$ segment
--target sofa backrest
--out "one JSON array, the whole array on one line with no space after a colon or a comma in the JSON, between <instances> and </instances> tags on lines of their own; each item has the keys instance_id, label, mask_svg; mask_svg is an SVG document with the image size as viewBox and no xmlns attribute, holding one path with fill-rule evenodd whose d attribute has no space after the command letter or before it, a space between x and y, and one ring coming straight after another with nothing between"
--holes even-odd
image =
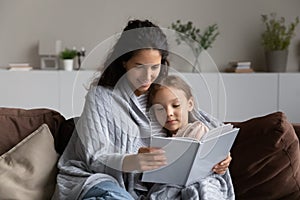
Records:
<instances>
[{"instance_id":1,"label":"sofa backrest","mask_svg":"<svg viewBox=\"0 0 300 200\"><path fill-rule=\"evenodd\" d=\"M67 120L66 120L61 124L59 134L57 138L56 137L55 146L56 151L60 154L62 154L68 143L72 135L75 128L75 125L79 117L73 117L75 118L71 118Z\"/></svg>"},{"instance_id":2,"label":"sofa backrest","mask_svg":"<svg viewBox=\"0 0 300 200\"><path fill-rule=\"evenodd\" d=\"M9 150L30 134L40 127L43 123L47 124L53 136L55 141L55 145L56 149L60 148L59 145L60 133L60 129L62 125L66 120L61 114L56 111L49 109L30 109L28 110L16 108L0 108L0 155L1 155Z\"/></svg>"}]
</instances>

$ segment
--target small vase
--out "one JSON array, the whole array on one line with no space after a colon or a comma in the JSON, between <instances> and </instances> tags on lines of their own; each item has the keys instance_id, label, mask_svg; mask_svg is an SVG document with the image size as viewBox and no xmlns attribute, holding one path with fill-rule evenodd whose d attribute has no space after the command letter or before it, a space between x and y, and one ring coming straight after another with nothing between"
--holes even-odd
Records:
<instances>
[{"instance_id":1,"label":"small vase","mask_svg":"<svg viewBox=\"0 0 300 200\"><path fill-rule=\"evenodd\" d=\"M68 71L72 71L73 69L73 61L74 63L73 59L65 59L63 60L64 66L64 70Z\"/></svg>"},{"instance_id":2,"label":"small vase","mask_svg":"<svg viewBox=\"0 0 300 200\"><path fill-rule=\"evenodd\" d=\"M288 50L279 50L277 51L266 51L265 54L266 61L267 71L272 72L284 72L286 71L286 67L288 55Z\"/></svg>"}]
</instances>

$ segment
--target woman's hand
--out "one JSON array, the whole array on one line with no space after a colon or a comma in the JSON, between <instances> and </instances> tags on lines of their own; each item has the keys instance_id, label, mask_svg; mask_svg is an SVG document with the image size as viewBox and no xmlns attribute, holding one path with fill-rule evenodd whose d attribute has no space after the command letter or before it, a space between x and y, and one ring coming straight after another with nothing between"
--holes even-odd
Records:
<instances>
[{"instance_id":1,"label":"woman's hand","mask_svg":"<svg viewBox=\"0 0 300 200\"><path fill-rule=\"evenodd\" d=\"M155 148L143 147L139 149L138 154L129 155L124 157L123 164L123 170L127 172L138 171L142 172L144 171L153 170L163 166L167 164L164 150L157 148Z\"/></svg>"},{"instance_id":2,"label":"woman's hand","mask_svg":"<svg viewBox=\"0 0 300 200\"><path fill-rule=\"evenodd\" d=\"M228 168L232 159L231 155L230 157L230 152L227 157L225 158L227 159L225 159L213 167L213 171L218 174L224 174Z\"/></svg>"}]
</instances>

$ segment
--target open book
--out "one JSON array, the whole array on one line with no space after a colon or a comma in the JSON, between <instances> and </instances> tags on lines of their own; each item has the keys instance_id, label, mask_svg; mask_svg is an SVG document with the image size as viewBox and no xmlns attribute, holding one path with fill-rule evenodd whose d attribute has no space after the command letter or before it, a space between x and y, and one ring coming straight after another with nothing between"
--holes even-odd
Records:
<instances>
[{"instance_id":1,"label":"open book","mask_svg":"<svg viewBox=\"0 0 300 200\"><path fill-rule=\"evenodd\" d=\"M144 172L142 176L142 181L145 182L164 183L182 185L188 185L213 173L212 168L215 165L226 158L237 135L239 130L238 128L233 128L232 124L227 124L209 131L203 135L200 141L198 141L192 138L182 137L159 137L153 136L151 140L151 147L161 147L165 150L167 159L167 165L158 169Z\"/></svg>"}]
</instances>

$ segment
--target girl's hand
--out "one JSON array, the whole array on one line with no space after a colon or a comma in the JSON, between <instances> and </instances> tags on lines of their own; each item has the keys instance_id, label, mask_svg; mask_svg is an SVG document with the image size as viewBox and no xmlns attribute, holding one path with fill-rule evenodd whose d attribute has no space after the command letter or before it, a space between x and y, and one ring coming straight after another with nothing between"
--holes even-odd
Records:
<instances>
[{"instance_id":1,"label":"girl's hand","mask_svg":"<svg viewBox=\"0 0 300 200\"><path fill-rule=\"evenodd\" d=\"M227 157L225 158L227 159L225 159L213 167L213 171L218 174L224 174L228 168L232 159L231 155L230 157L230 152Z\"/></svg>"},{"instance_id":2,"label":"girl's hand","mask_svg":"<svg viewBox=\"0 0 300 200\"><path fill-rule=\"evenodd\" d=\"M167 164L164 150L157 148L156 148L143 147L139 149L138 154L129 155L124 157L123 164L123 170L128 172L133 171L140 171L140 172L157 169Z\"/></svg>"}]
</instances>

